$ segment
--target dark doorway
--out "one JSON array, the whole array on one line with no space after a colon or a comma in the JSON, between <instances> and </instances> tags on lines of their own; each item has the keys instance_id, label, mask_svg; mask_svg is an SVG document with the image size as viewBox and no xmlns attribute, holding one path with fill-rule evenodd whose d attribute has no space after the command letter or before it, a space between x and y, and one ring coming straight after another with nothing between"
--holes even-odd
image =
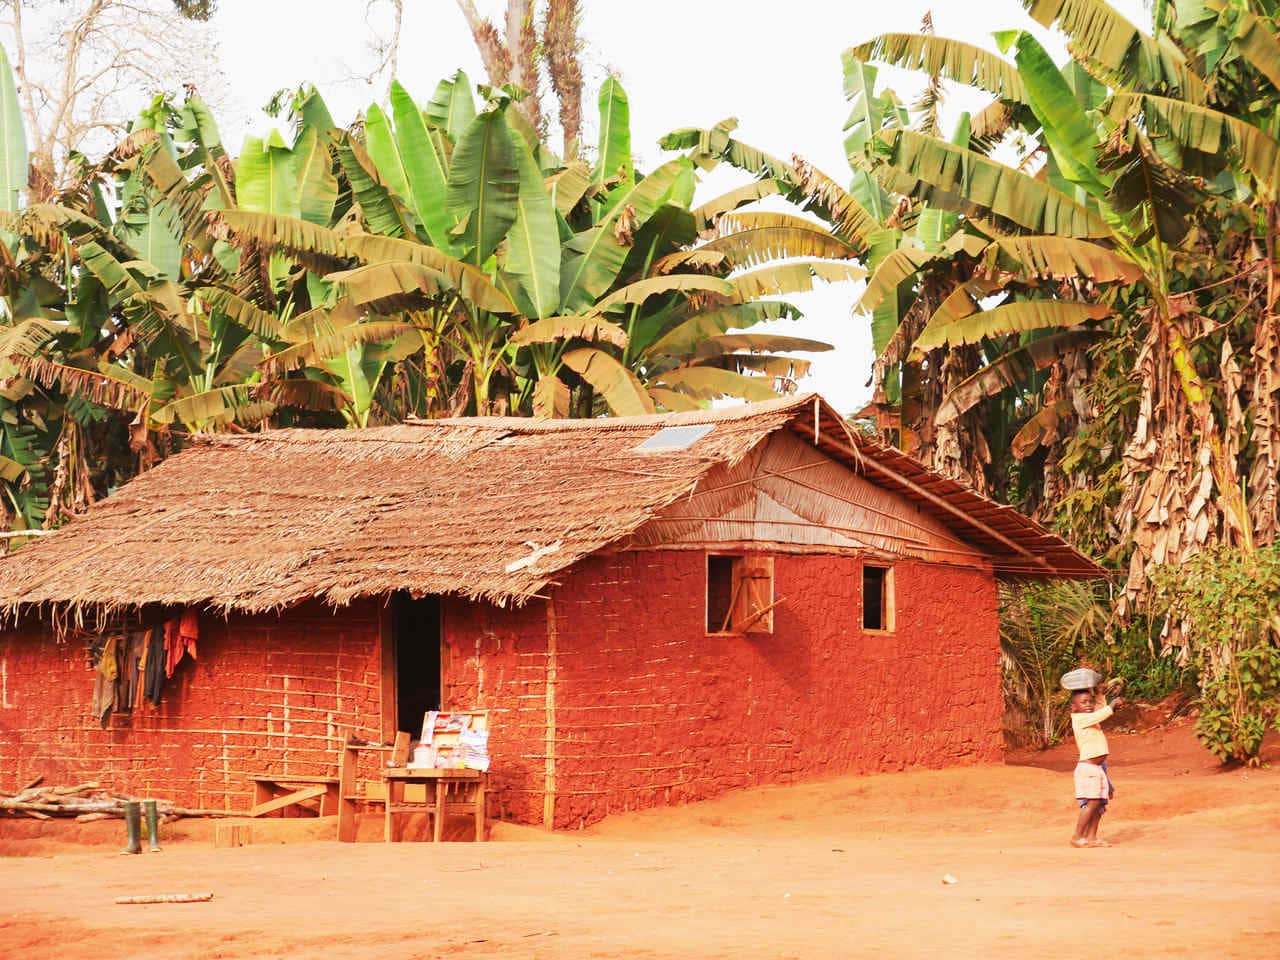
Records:
<instances>
[{"instance_id":1,"label":"dark doorway","mask_svg":"<svg viewBox=\"0 0 1280 960\"><path fill-rule=\"evenodd\" d=\"M441 709L441 613L439 597L435 596L414 599L404 594L396 594L392 605L396 685L397 729L418 736L422 728L425 712Z\"/></svg>"}]
</instances>

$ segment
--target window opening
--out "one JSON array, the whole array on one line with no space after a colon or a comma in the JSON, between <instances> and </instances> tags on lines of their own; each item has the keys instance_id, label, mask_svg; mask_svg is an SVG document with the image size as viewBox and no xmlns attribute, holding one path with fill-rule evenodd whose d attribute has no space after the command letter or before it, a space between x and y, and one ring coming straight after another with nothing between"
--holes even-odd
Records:
<instances>
[{"instance_id":1,"label":"window opening","mask_svg":"<svg viewBox=\"0 0 1280 960\"><path fill-rule=\"evenodd\" d=\"M733 573L736 557L708 555L707 560L707 633L720 633L726 629L725 624L728 619L733 591Z\"/></svg>"},{"instance_id":2,"label":"window opening","mask_svg":"<svg viewBox=\"0 0 1280 960\"><path fill-rule=\"evenodd\" d=\"M414 599L405 594L397 594L393 600L392 621L395 652L395 686L397 729L415 734L422 729L424 717L428 710L441 710L441 616L440 599L437 595Z\"/></svg>"},{"instance_id":3,"label":"window opening","mask_svg":"<svg viewBox=\"0 0 1280 960\"><path fill-rule=\"evenodd\" d=\"M773 558L757 556L707 555L706 628L707 634L773 633L773 609L782 601L775 601L773 595Z\"/></svg>"},{"instance_id":4,"label":"window opening","mask_svg":"<svg viewBox=\"0 0 1280 960\"><path fill-rule=\"evenodd\" d=\"M714 424L695 425L664 427L636 446L635 450L647 452L684 450L714 430Z\"/></svg>"},{"instance_id":5,"label":"window opening","mask_svg":"<svg viewBox=\"0 0 1280 960\"><path fill-rule=\"evenodd\" d=\"M866 564L863 568L863 630L892 631L894 622L893 609L892 572L890 568Z\"/></svg>"}]
</instances>

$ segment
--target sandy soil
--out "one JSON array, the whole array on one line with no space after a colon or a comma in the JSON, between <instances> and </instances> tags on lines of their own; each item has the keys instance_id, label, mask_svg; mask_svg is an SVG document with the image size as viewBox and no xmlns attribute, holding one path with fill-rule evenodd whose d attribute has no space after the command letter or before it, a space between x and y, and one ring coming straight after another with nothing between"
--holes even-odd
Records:
<instances>
[{"instance_id":1,"label":"sandy soil","mask_svg":"<svg viewBox=\"0 0 1280 960\"><path fill-rule=\"evenodd\" d=\"M213 850L205 824L169 827L164 854L120 857L120 823L73 825L0 822L0 957L153 958L549 958L1017 957L1086 953L1111 957L1280 957L1280 772L1223 770L1193 741L1186 724L1141 735L1111 735L1118 796L1102 827L1115 848L1080 851L1066 845L1072 818L1069 748L1011 758L1006 766L902 773L747 791L695 806L615 817L586 832L555 835L499 824L491 844L329 843L330 823L293 821L256 834L254 846ZM213 890L212 903L117 907L119 894Z\"/></svg>"}]
</instances>

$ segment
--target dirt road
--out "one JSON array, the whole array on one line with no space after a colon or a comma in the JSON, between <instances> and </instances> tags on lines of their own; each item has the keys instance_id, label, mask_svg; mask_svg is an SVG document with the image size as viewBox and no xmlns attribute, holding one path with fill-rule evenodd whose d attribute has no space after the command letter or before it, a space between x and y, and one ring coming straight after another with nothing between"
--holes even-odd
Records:
<instances>
[{"instance_id":1,"label":"dirt road","mask_svg":"<svg viewBox=\"0 0 1280 960\"><path fill-rule=\"evenodd\" d=\"M895 774L749 791L696 806L616 817L587 832L551 836L499 824L492 844L342 844L320 841L214 850L207 840L170 838L163 854L117 857L119 823L85 825L74 847L37 824L0 823L0 905L0 957L129 958L133 960L203 958L638 958L1015 957L1019 960L1064 954L1127 957L1280 957L1280 775L1275 770L1221 772L1183 727L1140 736L1111 736L1118 799L1102 827L1115 848L1082 851L1069 848L1071 756L1065 748L995 767ZM116 907L119 894L213 890L212 903Z\"/></svg>"}]
</instances>

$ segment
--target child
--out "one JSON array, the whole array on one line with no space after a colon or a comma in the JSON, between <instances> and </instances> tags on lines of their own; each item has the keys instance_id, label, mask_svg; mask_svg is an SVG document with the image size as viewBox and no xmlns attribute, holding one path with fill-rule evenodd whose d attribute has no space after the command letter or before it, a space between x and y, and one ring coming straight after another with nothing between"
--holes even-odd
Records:
<instances>
[{"instance_id":1,"label":"child","mask_svg":"<svg viewBox=\"0 0 1280 960\"><path fill-rule=\"evenodd\" d=\"M1123 701L1118 697L1108 706L1105 698L1088 689L1074 692L1071 699L1071 713L1072 727L1080 757L1074 772L1075 794L1081 808L1070 845L1076 847L1102 847L1111 845L1096 837L1101 817L1109 800L1114 794L1106 764L1108 749L1106 738L1100 726ZM1094 709L1100 699L1101 705Z\"/></svg>"}]
</instances>

